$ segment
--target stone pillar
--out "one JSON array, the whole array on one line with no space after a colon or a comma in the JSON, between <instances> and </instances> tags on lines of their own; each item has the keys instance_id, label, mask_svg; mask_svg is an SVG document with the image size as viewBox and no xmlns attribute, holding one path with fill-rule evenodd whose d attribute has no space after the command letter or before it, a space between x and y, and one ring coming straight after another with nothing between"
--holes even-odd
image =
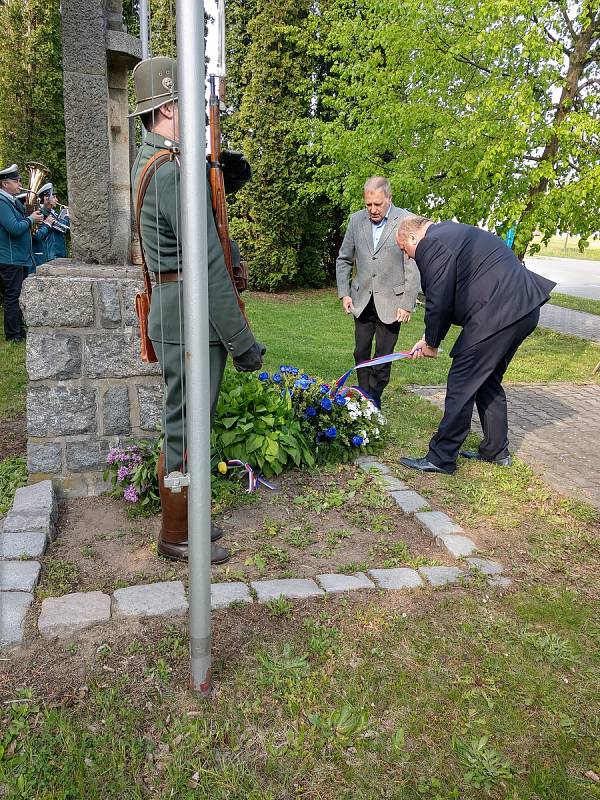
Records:
<instances>
[{"instance_id":1,"label":"stone pillar","mask_svg":"<svg viewBox=\"0 0 600 800\"><path fill-rule=\"evenodd\" d=\"M128 71L141 59L141 41L126 32L122 19L122 0L61 0L67 175L73 254L75 261L93 264L130 264L131 212L129 181L129 135L127 91Z\"/></svg>"},{"instance_id":2,"label":"stone pillar","mask_svg":"<svg viewBox=\"0 0 600 800\"><path fill-rule=\"evenodd\" d=\"M36 275L25 280L21 300L28 328L27 345L27 367L29 378L27 398L28 462L30 482L50 478L61 496L97 494L105 489L102 475L108 449L132 438L146 438L158 435L162 406L162 380L158 364L144 364L139 357L139 334L135 309L135 293L141 289L140 268L91 266L64 259L39 267Z\"/></svg>"}]
</instances>

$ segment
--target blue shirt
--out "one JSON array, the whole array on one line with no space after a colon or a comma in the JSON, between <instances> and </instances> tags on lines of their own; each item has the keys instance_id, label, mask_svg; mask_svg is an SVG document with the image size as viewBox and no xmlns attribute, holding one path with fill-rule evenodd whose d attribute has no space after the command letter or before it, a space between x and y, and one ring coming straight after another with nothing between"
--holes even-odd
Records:
<instances>
[{"instance_id":1,"label":"blue shirt","mask_svg":"<svg viewBox=\"0 0 600 800\"><path fill-rule=\"evenodd\" d=\"M389 207L385 216L379 223L375 223L371 222L372 226L373 242L373 246L374 250L376 249L384 227L388 219L389 215Z\"/></svg>"}]
</instances>

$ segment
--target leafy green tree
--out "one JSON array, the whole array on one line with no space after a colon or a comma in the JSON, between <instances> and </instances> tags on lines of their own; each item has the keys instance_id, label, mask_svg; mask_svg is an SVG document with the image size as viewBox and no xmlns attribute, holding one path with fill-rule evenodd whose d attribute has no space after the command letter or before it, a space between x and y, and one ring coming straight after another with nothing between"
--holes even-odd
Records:
<instances>
[{"instance_id":1,"label":"leafy green tree","mask_svg":"<svg viewBox=\"0 0 600 800\"><path fill-rule=\"evenodd\" d=\"M250 278L252 287L271 291L288 286L300 285L313 286L322 285L327 276L326 254L331 223L330 206L319 189L308 192L312 156L305 147L304 131L301 123L311 117L314 92L314 59L309 51L310 24L313 5L309 0L287 0L274 4L261 0L246 2L236 0L227 5L229 33L228 41L231 114L224 127L229 145L243 151L253 167L253 180L240 191L231 205L231 229L251 267Z\"/></svg>"},{"instance_id":2,"label":"leafy green tree","mask_svg":"<svg viewBox=\"0 0 600 800\"><path fill-rule=\"evenodd\" d=\"M594 0L546 2L542 0L406 0L401 5L391 0L326 0L319 23L321 34L317 44L332 66L322 85L320 103L330 111L330 119L314 118L313 140L321 158L314 183L350 208L357 207L363 178L377 171L390 176L396 202L417 211L501 229L517 224L516 251L522 256L538 228L546 241L557 229L586 237L600 228L598 196L600 185L599 60L600 12Z\"/></svg>"},{"instance_id":3,"label":"leafy green tree","mask_svg":"<svg viewBox=\"0 0 600 800\"><path fill-rule=\"evenodd\" d=\"M52 179L60 196L66 200L66 174L62 82L60 8L59 0L6 0L0 7L0 132L0 161L4 165L17 162L26 181L25 164L30 161L42 161L50 170Z\"/></svg>"}]
</instances>

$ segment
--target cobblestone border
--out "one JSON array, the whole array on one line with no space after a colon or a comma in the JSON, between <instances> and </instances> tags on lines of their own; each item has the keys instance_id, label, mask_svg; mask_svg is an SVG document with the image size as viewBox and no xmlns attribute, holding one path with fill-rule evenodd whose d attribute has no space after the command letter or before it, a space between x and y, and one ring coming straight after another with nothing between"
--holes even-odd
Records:
<instances>
[{"instance_id":1,"label":"cobblestone border","mask_svg":"<svg viewBox=\"0 0 600 800\"><path fill-rule=\"evenodd\" d=\"M212 583L211 588L211 610L242 604L265 603L278 598L300 599L358 590L413 590L427 586L440 587L468 579L475 572L484 575L490 587L507 588L513 583L504 573L503 564L476 556L478 547L447 514L431 509L427 500L392 474L388 466L367 455L354 462L361 470L379 475L385 490L403 512L414 517L424 532L456 558L465 558L469 568L441 566L436 567L372 569L352 575L329 573L310 578L296 578L227 583ZM24 638L24 622L39 577L40 563L32 559L42 555L56 531L57 504L52 482L48 480L17 490L12 510L5 519L4 533L0 533L0 648L22 643ZM43 600L37 626L39 634L45 638L67 637L87 628L118 618L185 614L189 608L182 581L170 581L132 586L116 590L112 595L97 591L73 593Z\"/></svg>"}]
</instances>

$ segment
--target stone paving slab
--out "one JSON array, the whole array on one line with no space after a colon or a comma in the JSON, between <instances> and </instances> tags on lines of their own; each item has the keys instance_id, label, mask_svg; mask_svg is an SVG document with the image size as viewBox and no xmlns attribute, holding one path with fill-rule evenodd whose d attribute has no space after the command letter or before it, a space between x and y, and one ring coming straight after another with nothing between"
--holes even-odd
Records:
<instances>
[{"instance_id":1,"label":"stone paving slab","mask_svg":"<svg viewBox=\"0 0 600 800\"><path fill-rule=\"evenodd\" d=\"M388 466L375 459L365 458L364 460L358 459L354 462L358 465L361 470L368 472L372 470L377 470L378 473L382 475L390 475L391 471Z\"/></svg>"},{"instance_id":2,"label":"stone paving slab","mask_svg":"<svg viewBox=\"0 0 600 800\"><path fill-rule=\"evenodd\" d=\"M33 591L37 584L41 567L40 563L36 561L0 561L0 592L12 591L16 591L28 593Z\"/></svg>"},{"instance_id":3,"label":"stone paving slab","mask_svg":"<svg viewBox=\"0 0 600 800\"><path fill-rule=\"evenodd\" d=\"M443 586L447 584L456 582L466 575L465 572L455 567L435 566L431 567L420 567L419 572L434 586Z\"/></svg>"},{"instance_id":4,"label":"stone paving slab","mask_svg":"<svg viewBox=\"0 0 600 800\"><path fill-rule=\"evenodd\" d=\"M467 558L467 561L470 566L475 568L485 575L492 576L497 575L503 572L503 566L498 562L491 560L477 557Z\"/></svg>"},{"instance_id":5,"label":"stone paving slab","mask_svg":"<svg viewBox=\"0 0 600 800\"><path fill-rule=\"evenodd\" d=\"M46 638L59 637L66 637L86 628L108 621L111 615L111 603L110 596L99 591L82 593L82 592L68 594L55 598L47 598L42 603L41 612L38 621L38 629L41 635Z\"/></svg>"},{"instance_id":6,"label":"stone paving slab","mask_svg":"<svg viewBox=\"0 0 600 800\"><path fill-rule=\"evenodd\" d=\"M412 488L404 482L397 478L391 475L382 475L380 479L379 479L384 489L390 492L395 491L408 491Z\"/></svg>"},{"instance_id":7,"label":"stone paving slab","mask_svg":"<svg viewBox=\"0 0 600 800\"><path fill-rule=\"evenodd\" d=\"M24 637L24 622L28 609L33 601L33 594L30 593L16 592L0 592L0 649L9 645L21 643Z\"/></svg>"},{"instance_id":8,"label":"stone paving slab","mask_svg":"<svg viewBox=\"0 0 600 800\"><path fill-rule=\"evenodd\" d=\"M27 486L18 488L15 493L12 509L16 511L29 510L43 511L50 510L51 518L56 521L58 513L56 494L50 480L44 480Z\"/></svg>"},{"instance_id":9,"label":"stone paving slab","mask_svg":"<svg viewBox=\"0 0 600 800\"><path fill-rule=\"evenodd\" d=\"M587 501L600 510L600 397L600 385L559 383L505 386L508 405L509 439L511 452L533 466L549 486L553 487L562 495L566 494ZM445 394L445 386L416 387L411 385L411 390L443 409ZM481 427L475 411L471 428L481 436ZM459 467L464 460L459 458Z\"/></svg>"},{"instance_id":10,"label":"stone paving slab","mask_svg":"<svg viewBox=\"0 0 600 800\"><path fill-rule=\"evenodd\" d=\"M245 583L239 582L222 583L215 583L211 584L211 609L218 609L227 607L234 603L245 603L249 604L254 603L249 588Z\"/></svg>"},{"instance_id":11,"label":"stone paving slab","mask_svg":"<svg viewBox=\"0 0 600 800\"><path fill-rule=\"evenodd\" d=\"M128 587L115 590L113 594L114 602L113 608L115 616L155 616L177 614L184 614L188 608L188 603L186 599L184 586L181 581L169 581Z\"/></svg>"},{"instance_id":12,"label":"stone paving slab","mask_svg":"<svg viewBox=\"0 0 600 800\"><path fill-rule=\"evenodd\" d=\"M450 554L457 558L470 555L478 549L475 543L468 537L460 535L447 534L436 537L436 544L443 546L447 549Z\"/></svg>"},{"instance_id":13,"label":"stone paving slab","mask_svg":"<svg viewBox=\"0 0 600 800\"><path fill-rule=\"evenodd\" d=\"M375 584L362 572L358 572L352 575L336 574L322 574L317 576L318 581L327 593L333 593L364 589L371 589L375 588Z\"/></svg>"},{"instance_id":14,"label":"stone paving slab","mask_svg":"<svg viewBox=\"0 0 600 800\"><path fill-rule=\"evenodd\" d=\"M510 578L499 575L488 578L488 585L497 588L508 588L512 586L513 582Z\"/></svg>"},{"instance_id":15,"label":"stone paving slab","mask_svg":"<svg viewBox=\"0 0 600 800\"><path fill-rule=\"evenodd\" d=\"M264 603L282 596L292 599L302 599L326 594L312 579L277 579L275 580L253 581L249 584L256 591L257 597L259 603Z\"/></svg>"},{"instance_id":16,"label":"stone paving slab","mask_svg":"<svg viewBox=\"0 0 600 800\"><path fill-rule=\"evenodd\" d=\"M36 532L43 533L50 538L54 537L55 528L50 509L41 510L33 509L12 509L7 515L4 521L4 533L18 534L26 532Z\"/></svg>"},{"instance_id":17,"label":"stone paving slab","mask_svg":"<svg viewBox=\"0 0 600 800\"><path fill-rule=\"evenodd\" d=\"M416 588L422 586L423 582L417 571L409 568L390 568L388 569L372 569L367 572L381 588L395 590L411 588Z\"/></svg>"},{"instance_id":18,"label":"stone paving slab","mask_svg":"<svg viewBox=\"0 0 600 800\"><path fill-rule=\"evenodd\" d=\"M36 558L43 555L47 546L47 536L42 533L32 533L10 534L0 533L0 559Z\"/></svg>"},{"instance_id":19,"label":"stone paving slab","mask_svg":"<svg viewBox=\"0 0 600 800\"><path fill-rule=\"evenodd\" d=\"M539 325L557 332L600 343L600 316L593 314L563 307L548 303L541 307Z\"/></svg>"},{"instance_id":20,"label":"stone paving slab","mask_svg":"<svg viewBox=\"0 0 600 800\"><path fill-rule=\"evenodd\" d=\"M443 512L437 511L430 511L426 512L420 512L415 514L415 518L421 526L432 538L436 539L445 535L456 534L460 534L464 532L462 528L451 519L448 515Z\"/></svg>"},{"instance_id":21,"label":"stone paving slab","mask_svg":"<svg viewBox=\"0 0 600 800\"><path fill-rule=\"evenodd\" d=\"M418 511L429 507L429 502L416 491L409 490L407 491L393 491L390 493L399 508L406 514L412 514Z\"/></svg>"}]
</instances>

